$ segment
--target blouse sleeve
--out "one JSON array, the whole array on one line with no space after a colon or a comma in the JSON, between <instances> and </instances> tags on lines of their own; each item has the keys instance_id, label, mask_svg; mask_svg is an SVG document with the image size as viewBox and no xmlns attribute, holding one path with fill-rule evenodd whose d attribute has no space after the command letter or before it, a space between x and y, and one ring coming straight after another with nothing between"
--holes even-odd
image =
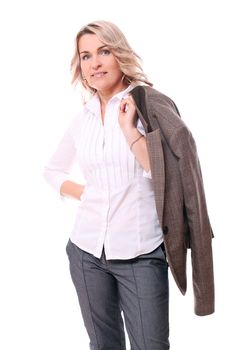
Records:
<instances>
[{"instance_id":1,"label":"blouse sleeve","mask_svg":"<svg viewBox=\"0 0 233 350\"><path fill-rule=\"evenodd\" d=\"M50 185L60 194L60 190L62 183L69 179L70 173L75 159L76 153L75 141L73 137L71 132L73 122L65 133L53 155L52 155L44 169L44 175L45 179L48 183Z\"/></svg>"},{"instance_id":2,"label":"blouse sleeve","mask_svg":"<svg viewBox=\"0 0 233 350\"><path fill-rule=\"evenodd\" d=\"M146 137L146 133L144 128L140 120L141 119L138 119L137 124L137 128L140 133ZM143 177L145 177L151 179L152 179L151 171L150 169L147 173L146 170L143 170L143 175L142 173Z\"/></svg>"}]
</instances>

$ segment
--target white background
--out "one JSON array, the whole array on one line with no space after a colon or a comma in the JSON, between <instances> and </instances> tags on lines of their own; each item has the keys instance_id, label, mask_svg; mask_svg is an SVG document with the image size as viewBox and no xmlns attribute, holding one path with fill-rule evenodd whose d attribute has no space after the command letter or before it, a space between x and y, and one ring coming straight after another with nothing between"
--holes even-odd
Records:
<instances>
[{"instance_id":1,"label":"white background","mask_svg":"<svg viewBox=\"0 0 233 350\"><path fill-rule=\"evenodd\" d=\"M180 1L119 1L25 0L19 1L5 0L0 3L0 156L1 171L0 252L0 318L1 326L0 347L4 350L22 349L29 350L88 350L88 341L82 321L74 288L70 278L65 248L73 223L77 202L71 201L61 202L56 193L43 180L43 168L80 104L79 93L70 86L69 64L73 53L75 35L81 26L95 19L103 19L113 21L122 29L134 49L143 59L144 69L156 88L171 97L177 104L184 120L195 137L201 162L210 217L215 235L213 243L215 266L216 292L216 314L206 317L194 316L190 263L188 267L189 279L187 296L183 297L170 277L170 304L171 350L231 349L232 317L232 244L232 149L232 104L233 57L232 50L233 15L229 1Z\"/></svg>"}]
</instances>

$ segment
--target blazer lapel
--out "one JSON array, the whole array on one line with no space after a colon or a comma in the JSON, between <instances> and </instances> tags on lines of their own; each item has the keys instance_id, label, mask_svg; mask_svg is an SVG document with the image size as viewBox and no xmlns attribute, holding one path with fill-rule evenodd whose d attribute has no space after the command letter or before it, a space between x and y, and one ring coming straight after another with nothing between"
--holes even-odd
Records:
<instances>
[{"instance_id":1,"label":"blazer lapel","mask_svg":"<svg viewBox=\"0 0 233 350\"><path fill-rule=\"evenodd\" d=\"M155 192L155 199L157 212L161 228L163 228L163 215L164 203L165 181L165 172L164 157L161 139L160 132L159 128L147 134L146 139L150 162L151 170L153 185Z\"/></svg>"},{"instance_id":2,"label":"blazer lapel","mask_svg":"<svg viewBox=\"0 0 233 350\"><path fill-rule=\"evenodd\" d=\"M136 108L138 117L140 120L144 128L146 133L148 133L148 124L144 117L143 116L141 112L137 106L136 104Z\"/></svg>"}]
</instances>

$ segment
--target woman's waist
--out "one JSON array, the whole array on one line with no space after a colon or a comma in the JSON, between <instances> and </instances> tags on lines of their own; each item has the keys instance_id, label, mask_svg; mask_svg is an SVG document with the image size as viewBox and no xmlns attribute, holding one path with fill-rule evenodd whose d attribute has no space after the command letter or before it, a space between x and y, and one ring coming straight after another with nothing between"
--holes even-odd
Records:
<instances>
[{"instance_id":1,"label":"woman's waist","mask_svg":"<svg viewBox=\"0 0 233 350\"><path fill-rule=\"evenodd\" d=\"M150 179L141 176L133 179L127 182L116 185L117 184L109 183L101 184L94 182L89 182L87 179L84 191L81 197L81 201L85 200L92 200L99 201L100 204L102 201L111 200L126 200L127 196L132 198L139 199L154 198L154 194L152 182Z\"/></svg>"}]
</instances>

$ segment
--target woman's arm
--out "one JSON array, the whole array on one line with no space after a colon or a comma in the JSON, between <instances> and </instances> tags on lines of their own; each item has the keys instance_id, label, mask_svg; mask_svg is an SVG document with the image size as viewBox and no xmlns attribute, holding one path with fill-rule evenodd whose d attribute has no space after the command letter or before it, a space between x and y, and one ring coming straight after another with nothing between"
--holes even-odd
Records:
<instances>
[{"instance_id":1,"label":"woman's arm","mask_svg":"<svg viewBox=\"0 0 233 350\"><path fill-rule=\"evenodd\" d=\"M150 168L149 157L147 149L146 140L144 135L142 135L136 127L129 128L125 129L122 130L132 152L137 160L146 172L149 172Z\"/></svg>"},{"instance_id":2,"label":"woman's arm","mask_svg":"<svg viewBox=\"0 0 233 350\"><path fill-rule=\"evenodd\" d=\"M72 136L72 130L78 130L77 120L75 118L71 124L69 128L65 133L58 146L56 150L50 159L47 165L44 170L44 175L46 180L56 191L56 192L62 196L68 197L72 197L76 199L80 199L80 197L85 187L70 180L70 173L74 164L76 155L76 150L74 138Z\"/></svg>"},{"instance_id":3,"label":"woman's arm","mask_svg":"<svg viewBox=\"0 0 233 350\"><path fill-rule=\"evenodd\" d=\"M85 186L74 182L69 180L63 182L60 188L60 193L62 196L69 197L80 200L80 198L84 190Z\"/></svg>"},{"instance_id":4,"label":"woman's arm","mask_svg":"<svg viewBox=\"0 0 233 350\"><path fill-rule=\"evenodd\" d=\"M127 98L122 100L120 107L119 118L119 123L123 133L128 143L131 150L140 164L146 172L150 171L149 155L147 149L146 140L144 136L140 133L136 126L136 111L135 104L131 96Z\"/></svg>"}]
</instances>

